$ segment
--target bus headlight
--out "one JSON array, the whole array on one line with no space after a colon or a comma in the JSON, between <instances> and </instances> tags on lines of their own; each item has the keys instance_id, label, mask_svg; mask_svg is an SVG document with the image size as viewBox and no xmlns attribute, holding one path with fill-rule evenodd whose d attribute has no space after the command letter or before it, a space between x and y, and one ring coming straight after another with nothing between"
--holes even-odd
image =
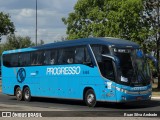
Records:
<instances>
[{"instance_id":1,"label":"bus headlight","mask_svg":"<svg viewBox=\"0 0 160 120\"><path fill-rule=\"evenodd\" d=\"M128 91L122 88L120 88L116 87L117 91L124 92L122 93L127 93Z\"/></svg>"},{"instance_id":2,"label":"bus headlight","mask_svg":"<svg viewBox=\"0 0 160 120\"><path fill-rule=\"evenodd\" d=\"M127 93L127 90L123 89L120 89L121 92L126 93Z\"/></svg>"}]
</instances>

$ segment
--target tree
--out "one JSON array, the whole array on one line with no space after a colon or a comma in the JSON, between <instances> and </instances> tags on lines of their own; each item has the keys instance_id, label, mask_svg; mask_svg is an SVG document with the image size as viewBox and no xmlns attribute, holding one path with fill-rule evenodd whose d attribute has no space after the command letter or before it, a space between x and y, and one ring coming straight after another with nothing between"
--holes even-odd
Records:
<instances>
[{"instance_id":1,"label":"tree","mask_svg":"<svg viewBox=\"0 0 160 120\"><path fill-rule=\"evenodd\" d=\"M144 1L145 11L144 18L147 19L147 20L150 24L150 31L151 35L150 36L150 40L151 38L153 43L153 40L155 44L154 45L152 48L155 52L156 53L155 56L156 54L157 64L158 62L157 66L158 80L158 89L160 89L160 64L159 66L160 60L160 1L158 0L146 0Z\"/></svg>"},{"instance_id":2,"label":"tree","mask_svg":"<svg viewBox=\"0 0 160 120\"><path fill-rule=\"evenodd\" d=\"M0 38L1 40L1 36L5 35L12 34L15 32L15 28L13 22L11 22L9 14L6 14L2 12L0 12Z\"/></svg>"},{"instance_id":3,"label":"tree","mask_svg":"<svg viewBox=\"0 0 160 120\"><path fill-rule=\"evenodd\" d=\"M44 41L43 40L39 40L41 41L37 44L39 45L43 45L44 43Z\"/></svg>"},{"instance_id":4,"label":"tree","mask_svg":"<svg viewBox=\"0 0 160 120\"><path fill-rule=\"evenodd\" d=\"M2 47L2 51L7 50L11 50L23 48L30 47L36 45L31 41L30 37L26 36L28 37L14 36L16 35L9 35L7 38L6 43L2 46L0 47Z\"/></svg>"},{"instance_id":5,"label":"tree","mask_svg":"<svg viewBox=\"0 0 160 120\"><path fill-rule=\"evenodd\" d=\"M143 11L143 4L142 0L91 0L78 0L78 1L74 7L74 12L73 12L69 14L68 18L62 18L62 20L67 27L68 40L69 39L73 39L87 37L91 35L91 36L98 37L106 37L104 36L117 37L132 40L138 42L139 44L144 42L144 41L148 36L147 32L149 28L150 27L144 27L144 23L141 19L141 15Z\"/></svg>"},{"instance_id":6,"label":"tree","mask_svg":"<svg viewBox=\"0 0 160 120\"><path fill-rule=\"evenodd\" d=\"M74 7L74 12L70 13L68 17L66 18L62 18L62 20L67 27L67 31L68 39L74 39L87 37L91 36L98 37L104 37L106 36L122 38L124 39L131 40L138 43L142 47L144 52L147 53L151 52L152 50L156 48L156 54L158 63L160 62L160 57L159 59L160 53L159 54L160 48L160 21L159 23L160 15L160 4L159 0L78 0ZM158 88L160 88L160 69L159 64L157 65L158 77Z\"/></svg>"}]
</instances>

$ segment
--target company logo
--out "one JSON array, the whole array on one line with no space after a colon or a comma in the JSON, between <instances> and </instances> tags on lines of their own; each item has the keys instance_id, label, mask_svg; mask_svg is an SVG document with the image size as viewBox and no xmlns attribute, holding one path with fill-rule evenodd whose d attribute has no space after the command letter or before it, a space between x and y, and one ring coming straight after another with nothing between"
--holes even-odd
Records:
<instances>
[{"instance_id":1,"label":"company logo","mask_svg":"<svg viewBox=\"0 0 160 120\"><path fill-rule=\"evenodd\" d=\"M20 68L17 73L17 80L20 84L21 83L25 80L26 76L26 72L24 68Z\"/></svg>"},{"instance_id":2,"label":"company logo","mask_svg":"<svg viewBox=\"0 0 160 120\"><path fill-rule=\"evenodd\" d=\"M76 75L80 74L81 70L80 66L76 66L78 67L74 66L72 67L59 67L47 68L46 74L49 75L73 75L78 74Z\"/></svg>"}]
</instances>

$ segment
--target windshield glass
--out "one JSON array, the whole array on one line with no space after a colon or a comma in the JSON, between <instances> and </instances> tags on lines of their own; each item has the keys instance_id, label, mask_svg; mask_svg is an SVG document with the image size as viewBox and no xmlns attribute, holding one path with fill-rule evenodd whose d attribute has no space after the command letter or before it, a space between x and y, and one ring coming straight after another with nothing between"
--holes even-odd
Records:
<instances>
[{"instance_id":1,"label":"windshield glass","mask_svg":"<svg viewBox=\"0 0 160 120\"><path fill-rule=\"evenodd\" d=\"M141 50L129 49L114 49L114 54L118 59L118 70L119 82L123 84L134 86L142 86L146 85L150 83L150 73L148 65L146 60Z\"/></svg>"}]
</instances>

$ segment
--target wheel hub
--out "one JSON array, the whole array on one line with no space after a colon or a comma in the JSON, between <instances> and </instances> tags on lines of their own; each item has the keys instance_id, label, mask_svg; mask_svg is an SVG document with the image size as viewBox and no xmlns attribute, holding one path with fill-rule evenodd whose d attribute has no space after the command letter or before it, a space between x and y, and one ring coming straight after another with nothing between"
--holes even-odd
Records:
<instances>
[{"instance_id":1,"label":"wheel hub","mask_svg":"<svg viewBox=\"0 0 160 120\"><path fill-rule=\"evenodd\" d=\"M28 99L30 95L29 91L27 90L25 93L25 98Z\"/></svg>"},{"instance_id":2,"label":"wheel hub","mask_svg":"<svg viewBox=\"0 0 160 120\"><path fill-rule=\"evenodd\" d=\"M22 95L21 91L17 91L17 97L20 98L21 98Z\"/></svg>"},{"instance_id":3,"label":"wheel hub","mask_svg":"<svg viewBox=\"0 0 160 120\"><path fill-rule=\"evenodd\" d=\"M89 104L93 103L94 99L94 95L93 94L89 94L87 98L87 100Z\"/></svg>"}]
</instances>

